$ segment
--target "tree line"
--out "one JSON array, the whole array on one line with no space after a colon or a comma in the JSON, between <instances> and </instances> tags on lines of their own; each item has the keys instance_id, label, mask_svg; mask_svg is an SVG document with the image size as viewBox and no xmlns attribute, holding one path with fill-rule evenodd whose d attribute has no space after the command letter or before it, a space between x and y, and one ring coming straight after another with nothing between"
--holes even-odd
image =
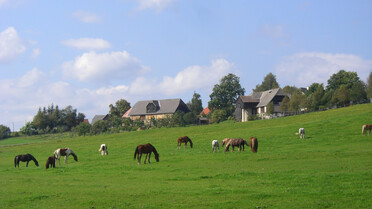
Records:
<instances>
[{"instance_id":1,"label":"tree line","mask_svg":"<svg viewBox=\"0 0 372 209\"><path fill-rule=\"evenodd\" d=\"M120 99L114 104L109 104L109 119L97 121L93 126L88 123L84 123L85 114L79 113L70 105L62 109L53 105L39 109L34 117L32 122L28 122L20 130L20 134L30 135L71 131L79 135L96 134L107 132L112 132L129 131L154 128L184 126L197 123L200 113L203 109L202 105L201 94L194 92L192 99L186 103L191 112L186 113L179 111L174 114L170 117L157 120L153 119L148 123L138 120L133 121L129 118L122 118L125 112L131 108L130 103L124 99ZM319 83L314 83L305 89L287 85L282 88L288 95L282 101L280 105L280 111L294 114L304 111L316 111L334 107L342 107L347 105L364 103L372 98L372 71L370 73L366 84L361 80L355 72L340 70L329 78L326 86ZM219 83L214 85L208 104L211 113L202 117L208 117L211 122L218 123L227 120L234 120L235 103L240 95L245 95L245 89L241 87L239 77L231 73L220 79ZM260 92L280 87L274 74L268 73L264 78L261 84L256 85L254 92ZM0 125L0 139L9 137L11 132L7 126ZM270 103L267 107L267 114L273 113L274 108L274 104Z\"/></svg>"}]
</instances>

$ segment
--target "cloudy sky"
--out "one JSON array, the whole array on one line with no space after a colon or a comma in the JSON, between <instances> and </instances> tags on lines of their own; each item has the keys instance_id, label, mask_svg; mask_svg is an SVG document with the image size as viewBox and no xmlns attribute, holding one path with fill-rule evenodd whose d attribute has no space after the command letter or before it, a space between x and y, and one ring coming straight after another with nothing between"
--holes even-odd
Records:
<instances>
[{"instance_id":1,"label":"cloudy sky","mask_svg":"<svg viewBox=\"0 0 372 209\"><path fill-rule=\"evenodd\" d=\"M357 72L360 78L365 81L372 67L372 1L368 0L345 1L341 0L317 1L296 1L196 0L120 0L104 1L98 0L60 1L20 0L0 0L0 123L16 130L32 119L39 107L46 107L53 104L63 108L70 105L86 115L90 122L95 114L106 114L109 110L109 104L113 104L120 99L125 99L133 105L139 100L175 98L181 98L186 102L190 101L194 92L201 94L203 105L207 105L213 87L221 78L229 73L233 73L240 77L242 85L248 95L256 85L261 83L265 75L271 72L275 74L281 87L292 85L303 88L314 82L325 83L331 75L341 69Z\"/></svg>"}]
</instances>

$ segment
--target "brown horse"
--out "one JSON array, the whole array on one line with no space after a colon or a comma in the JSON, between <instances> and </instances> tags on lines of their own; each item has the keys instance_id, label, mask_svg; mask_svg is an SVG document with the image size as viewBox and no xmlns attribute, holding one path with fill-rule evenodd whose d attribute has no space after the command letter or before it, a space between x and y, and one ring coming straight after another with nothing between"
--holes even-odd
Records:
<instances>
[{"instance_id":1,"label":"brown horse","mask_svg":"<svg viewBox=\"0 0 372 209\"><path fill-rule=\"evenodd\" d=\"M226 138L222 140L222 147L226 144L231 140L230 138Z\"/></svg>"},{"instance_id":2,"label":"brown horse","mask_svg":"<svg viewBox=\"0 0 372 209\"><path fill-rule=\"evenodd\" d=\"M228 151L230 146L232 146L232 151L234 151L234 147L238 147L238 151L240 152L242 147L244 152L244 145L248 145L247 141L241 138L237 138L239 139L230 139L228 143L227 143L225 148L225 152Z\"/></svg>"},{"instance_id":3,"label":"brown horse","mask_svg":"<svg viewBox=\"0 0 372 209\"><path fill-rule=\"evenodd\" d=\"M188 136L182 136L184 137L179 137L178 140L178 149L180 149L182 143L186 144L185 145L185 148L188 142L190 143L190 147L193 148L193 144L191 140Z\"/></svg>"},{"instance_id":4,"label":"brown horse","mask_svg":"<svg viewBox=\"0 0 372 209\"><path fill-rule=\"evenodd\" d=\"M55 168L55 160L56 160L55 156L51 156L49 157L48 158L46 162L46 166L45 164L46 169L48 169L50 165L51 168Z\"/></svg>"},{"instance_id":5,"label":"brown horse","mask_svg":"<svg viewBox=\"0 0 372 209\"><path fill-rule=\"evenodd\" d=\"M27 162L26 165L27 168L28 166L29 161L34 161L35 165L38 166L39 166L38 162L31 154L28 154L24 155L17 155L14 159L14 164L16 168L18 166L19 169L19 163L20 161L25 162Z\"/></svg>"},{"instance_id":6,"label":"brown horse","mask_svg":"<svg viewBox=\"0 0 372 209\"><path fill-rule=\"evenodd\" d=\"M256 137L252 137L250 138L250 142L249 144L252 152L257 153L258 145L258 141Z\"/></svg>"},{"instance_id":7,"label":"brown horse","mask_svg":"<svg viewBox=\"0 0 372 209\"><path fill-rule=\"evenodd\" d=\"M363 135L366 134L367 130L368 132L368 137L370 134L372 129L372 125L370 124L366 124L362 126L362 133Z\"/></svg>"},{"instance_id":8,"label":"brown horse","mask_svg":"<svg viewBox=\"0 0 372 209\"><path fill-rule=\"evenodd\" d=\"M141 161L142 154L146 154L145 161L144 159L144 164L146 164L146 160L148 156L148 163L150 163L150 161L151 153L154 152L156 161L159 162L159 155L157 151L154 146L149 143L148 144L140 145L137 146L135 150L134 157L135 160L137 155L138 163L139 166L141 164L140 160Z\"/></svg>"}]
</instances>

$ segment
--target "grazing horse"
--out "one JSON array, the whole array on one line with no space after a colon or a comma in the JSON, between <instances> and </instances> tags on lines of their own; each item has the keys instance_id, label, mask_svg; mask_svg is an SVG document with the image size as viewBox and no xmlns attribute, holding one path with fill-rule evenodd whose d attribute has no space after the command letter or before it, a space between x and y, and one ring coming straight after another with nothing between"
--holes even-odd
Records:
<instances>
[{"instance_id":1,"label":"grazing horse","mask_svg":"<svg viewBox=\"0 0 372 209\"><path fill-rule=\"evenodd\" d=\"M232 151L234 151L234 147L238 147L238 151L240 152L242 147L244 152L244 145L248 145L247 141L241 138L237 138L239 139L230 139L228 143L227 143L225 148L225 152L228 151L230 146L232 146Z\"/></svg>"},{"instance_id":2,"label":"grazing horse","mask_svg":"<svg viewBox=\"0 0 372 209\"><path fill-rule=\"evenodd\" d=\"M148 156L148 163L150 163L150 161L151 153L154 152L155 158L158 163L159 161L159 155L157 151L154 146L149 143L148 144L140 145L137 146L135 150L134 157L135 160L137 155L138 163L139 166L141 164L140 160L141 161L142 154L146 154L145 161L144 159L144 164L146 164L146 160Z\"/></svg>"},{"instance_id":3,"label":"grazing horse","mask_svg":"<svg viewBox=\"0 0 372 209\"><path fill-rule=\"evenodd\" d=\"M222 147L226 144L231 140L230 138L226 138L222 140Z\"/></svg>"},{"instance_id":4,"label":"grazing horse","mask_svg":"<svg viewBox=\"0 0 372 209\"><path fill-rule=\"evenodd\" d=\"M102 155L108 155L107 146L106 144L101 144L100 149L98 150L101 154Z\"/></svg>"},{"instance_id":5,"label":"grazing horse","mask_svg":"<svg viewBox=\"0 0 372 209\"><path fill-rule=\"evenodd\" d=\"M185 145L185 148L188 142L190 143L190 147L193 148L193 144L191 140L188 136L182 136L184 137L179 137L178 140L178 149L180 149L182 143L186 144Z\"/></svg>"},{"instance_id":6,"label":"grazing horse","mask_svg":"<svg viewBox=\"0 0 372 209\"><path fill-rule=\"evenodd\" d=\"M51 168L55 168L55 161L56 159L54 155L49 157L48 158L46 162L46 166L45 164L46 169L48 169L50 165Z\"/></svg>"},{"instance_id":7,"label":"grazing horse","mask_svg":"<svg viewBox=\"0 0 372 209\"><path fill-rule=\"evenodd\" d=\"M367 130L368 132L368 137L370 135L372 128L372 124L366 124L362 126L362 133L363 135L366 134Z\"/></svg>"},{"instance_id":8,"label":"grazing horse","mask_svg":"<svg viewBox=\"0 0 372 209\"><path fill-rule=\"evenodd\" d=\"M219 149L219 144L218 140L213 140L212 143L212 147L214 153L218 147L218 151Z\"/></svg>"},{"instance_id":9,"label":"grazing horse","mask_svg":"<svg viewBox=\"0 0 372 209\"><path fill-rule=\"evenodd\" d=\"M27 168L28 166L29 161L32 161L30 160L34 161L35 165L38 166L39 166L38 162L31 154L28 154L24 155L17 155L14 159L14 164L16 168L18 166L19 169L19 162L21 161L23 162L27 162L26 165Z\"/></svg>"},{"instance_id":10,"label":"grazing horse","mask_svg":"<svg viewBox=\"0 0 372 209\"><path fill-rule=\"evenodd\" d=\"M78 161L77 155L69 148L61 148L57 149L54 153L54 157L55 155L56 160L58 160L60 166L60 160L61 156L64 156L64 160L65 164L67 163L67 159L70 154L73 156L75 161Z\"/></svg>"},{"instance_id":11,"label":"grazing horse","mask_svg":"<svg viewBox=\"0 0 372 209\"><path fill-rule=\"evenodd\" d=\"M304 128L300 128L299 131L300 138L303 139L305 138L305 129Z\"/></svg>"},{"instance_id":12,"label":"grazing horse","mask_svg":"<svg viewBox=\"0 0 372 209\"><path fill-rule=\"evenodd\" d=\"M258 141L256 137L252 137L250 138L250 142L249 144L252 152L257 153L258 145Z\"/></svg>"}]
</instances>

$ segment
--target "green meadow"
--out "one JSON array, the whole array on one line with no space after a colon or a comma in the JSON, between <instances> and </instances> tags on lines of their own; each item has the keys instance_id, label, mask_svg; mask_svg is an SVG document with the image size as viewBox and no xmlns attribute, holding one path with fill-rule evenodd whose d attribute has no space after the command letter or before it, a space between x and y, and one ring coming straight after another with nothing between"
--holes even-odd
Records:
<instances>
[{"instance_id":1,"label":"green meadow","mask_svg":"<svg viewBox=\"0 0 372 209\"><path fill-rule=\"evenodd\" d=\"M372 104L364 104L349 107L282 118L241 123L229 121L218 124L173 128L165 128L116 134L79 137L40 136L12 138L0 142L0 208L372 208L372 136L366 136L361 133L362 124L372 123ZM257 137L259 142L258 153L252 153L247 146L243 152L224 152L222 148L216 153L212 153L211 140L240 137L247 139L252 136ZM135 146L146 143L154 144L160 155L160 162L156 162L152 154L151 164L139 164L133 159ZM79 161L75 162L70 155L67 165L62 162L54 169L45 169L45 161L59 147L69 147L77 154ZM14 168L14 156L28 153L32 154L39 162L39 168L32 161L27 168L26 163L21 162L19 168ZM188 135L193 140L194 148L177 149L177 137ZM98 150L101 143L107 143L109 156L101 156ZM295 134L301 126L306 129L306 139L301 139Z\"/></svg>"}]
</instances>

